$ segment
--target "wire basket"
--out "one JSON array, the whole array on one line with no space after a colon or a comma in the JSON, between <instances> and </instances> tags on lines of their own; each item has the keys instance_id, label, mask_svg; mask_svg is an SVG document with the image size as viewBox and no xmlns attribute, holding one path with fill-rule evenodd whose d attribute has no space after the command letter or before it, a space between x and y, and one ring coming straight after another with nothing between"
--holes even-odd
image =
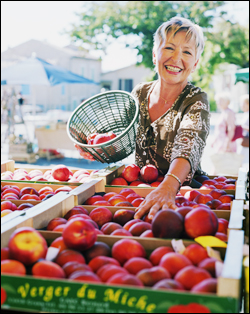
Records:
<instances>
[{"instance_id":1,"label":"wire basket","mask_svg":"<svg viewBox=\"0 0 250 314\"><path fill-rule=\"evenodd\" d=\"M123 91L108 91L94 96L81 103L74 111L68 121L67 126L67 132L70 139L80 147L82 151L90 154L97 161L104 163L110 163L119 161L127 157L134 151L135 147L137 121L139 112L139 106L137 100L130 93ZM116 134L116 137L104 143L92 145L87 145L87 136L93 133L104 133L112 131Z\"/></svg>"}]
</instances>

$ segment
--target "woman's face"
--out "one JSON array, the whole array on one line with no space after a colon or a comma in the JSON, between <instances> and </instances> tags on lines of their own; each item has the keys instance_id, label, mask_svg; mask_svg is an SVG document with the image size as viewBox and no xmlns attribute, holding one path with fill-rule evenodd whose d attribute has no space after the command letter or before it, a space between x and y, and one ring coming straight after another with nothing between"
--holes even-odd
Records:
<instances>
[{"instance_id":1,"label":"woman's face","mask_svg":"<svg viewBox=\"0 0 250 314\"><path fill-rule=\"evenodd\" d=\"M159 77L167 83L170 84L183 84L184 86L187 84L189 75L194 71L197 65L199 60L196 60L195 39L186 41L186 32L180 30L175 36L171 36L171 32L166 39L153 54L153 60L154 64L157 64Z\"/></svg>"}]
</instances>

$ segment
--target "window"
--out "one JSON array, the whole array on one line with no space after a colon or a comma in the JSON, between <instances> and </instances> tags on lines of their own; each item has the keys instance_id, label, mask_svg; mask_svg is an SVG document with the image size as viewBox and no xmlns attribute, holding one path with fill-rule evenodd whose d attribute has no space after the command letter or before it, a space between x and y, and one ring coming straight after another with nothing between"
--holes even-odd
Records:
<instances>
[{"instance_id":1,"label":"window","mask_svg":"<svg viewBox=\"0 0 250 314\"><path fill-rule=\"evenodd\" d=\"M124 90L128 92L131 92L133 88L133 80L131 79L125 79L125 85Z\"/></svg>"},{"instance_id":2,"label":"window","mask_svg":"<svg viewBox=\"0 0 250 314\"><path fill-rule=\"evenodd\" d=\"M118 89L121 90L122 90L122 79L119 79L119 85Z\"/></svg>"}]
</instances>

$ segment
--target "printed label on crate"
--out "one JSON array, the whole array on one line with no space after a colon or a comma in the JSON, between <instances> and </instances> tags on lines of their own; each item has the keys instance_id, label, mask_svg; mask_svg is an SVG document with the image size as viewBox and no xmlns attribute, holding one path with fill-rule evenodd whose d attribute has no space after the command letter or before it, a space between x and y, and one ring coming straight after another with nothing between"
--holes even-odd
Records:
<instances>
[{"instance_id":1,"label":"printed label on crate","mask_svg":"<svg viewBox=\"0 0 250 314\"><path fill-rule=\"evenodd\" d=\"M159 290L154 290L150 288L145 289L137 287L113 286L63 280L53 280L29 277L1 275L1 287L2 305L2 309L13 309L63 313L163 313L236 313L239 308L239 300L228 297L221 297L214 295L199 295L186 292L182 292Z\"/></svg>"}]
</instances>

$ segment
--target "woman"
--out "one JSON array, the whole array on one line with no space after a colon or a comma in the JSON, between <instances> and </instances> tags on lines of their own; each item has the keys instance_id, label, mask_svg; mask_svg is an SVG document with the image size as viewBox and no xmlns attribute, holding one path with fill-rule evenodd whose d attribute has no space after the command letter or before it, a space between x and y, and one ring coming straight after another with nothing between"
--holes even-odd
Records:
<instances>
[{"instance_id":1,"label":"woman","mask_svg":"<svg viewBox=\"0 0 250 314\"><path fill-rule=\"evenodd\" d=\"M165 174L165 178L157 188L149 194L137 209L134 218L140 218L149 212L149 218L153 218L159 209L176 209L175 198L182 184L191 184L193 178L196 173L200 173L200 160L210 128L210 120L209 105L206 93L202 92L200 88L194 86L188 82L188 77L195 70L204 47L203 33L199 26L184 18L174 17L169 21L162 24L157 30L154 37L153 59L159 79L149 83L141 83L135 87L132 93L139 101L140 107L139 123L136 144L136 163L140 168L148 163L156 166L161 174Z\"/></svg>"},{"instance_id":2,"label":"woman","mask_svg":"<svg viewBox=\"0 0 250 314\"><path fill-rule=\"evenodd\" d=\"M215 95L215 100L217 105L221 112L220 116L215 128L214 139L212 146L216 153L232 152L236 152L237 148L236 141L232 141L235 132L235 128L236 118L234 111L229 108L230 102L230 96L227 92L223 92Z\"/></svg>"}]
</instances>

